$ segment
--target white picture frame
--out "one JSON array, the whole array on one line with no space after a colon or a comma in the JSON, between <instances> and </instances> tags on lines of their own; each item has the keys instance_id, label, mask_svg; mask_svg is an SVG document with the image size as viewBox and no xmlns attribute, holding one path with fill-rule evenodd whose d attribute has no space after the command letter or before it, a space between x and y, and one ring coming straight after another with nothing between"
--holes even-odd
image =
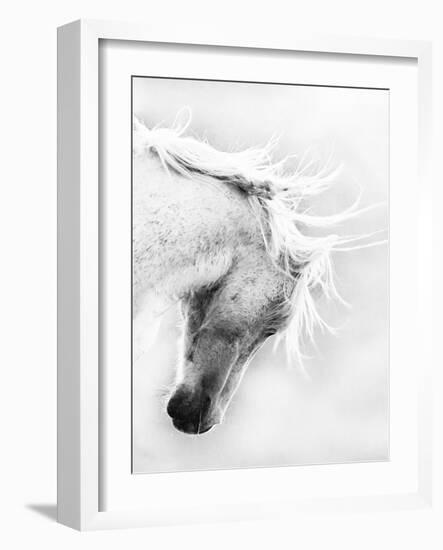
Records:
<instances>
[{"instance_id":1,"label":"white picture frame","mask_svg":"<svg viewBox=\"0 0 443 550\"><path fill-rule=\"evenodd\" d=\"M430 340L432 332L432 290L426 283L426 271L418 270L417 300L419 333L416 340L420 350L420 368L416 369L417 433L413 467L403 485L384 493L323 493L317 490L300 498L289 489L290 467L280 480L286 488L271 496L264 491L260 498L251 495L246 506L233 495L222 502L204 503L200 506L188 506L178 499L174 505L156 505L156 490L159 495L168 479L159 477L151 489L150 504L142 507L132 506L123 500L109 510L101 507L100 485L103 481L101 455L105 448L101 443L100 372L100 255L99 214L101 206L99 188L99 43L104 40L197 46L202 49L213 47L229 48L232 53L261 49L280 55L292 52L326 53L339 56L361 56L388 57L394 60L411 59L417 64L418 98L417 104L418 176L414 180L418 201L416 233L420 265L430 265L432 253L431 216L430 140L431 110L431 46L428 42L377 40L354 38L303 36L256 37L249 31L243 36L234 36L224 28L219 35L206 35L204 27L198 35L188 36L186 29L170 31L164 26L81 20L66 25L58 29L58 351L58 522L82 530L239 519L337 511L424 507L430 505L432 492L431 399L431 375L433 360ZM339 484L346 469L354 466L340 465L332 473ZM221 474L214 472L204 472L204 485ZM177 473L175 479L186 483L186 474ZM234 475L239 479L248 473L237 471ZM299 468L298 479L306 474Z\"/></svg>"}]
</instances>

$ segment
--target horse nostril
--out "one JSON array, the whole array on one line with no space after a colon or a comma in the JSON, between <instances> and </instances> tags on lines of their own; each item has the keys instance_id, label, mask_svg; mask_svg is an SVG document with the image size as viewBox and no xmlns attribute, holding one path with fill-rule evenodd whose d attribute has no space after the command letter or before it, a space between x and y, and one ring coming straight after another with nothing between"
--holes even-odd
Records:
<instances>
[{"instance_id":1,"label":"horse nostril","mask_svg":"<svg viewBox=\"0 0 443 550\"><path fill-rule=\"evenodd\" d=\"M168 415L172 418L179 416L180 412L180 409L182 409L183 398L179 395L176 392L170 399L167 405L167 409L166 410Z\"/></svg>"},{"instance_id":2,"label":"horse nostril","mask_svg":"<svg viewBox=\"0 0 443 550\"><path fill-rule=\"evenodd\" d=\"M166 411L171 418L181 420L192 420L204 417L208 412L211 406L211 398L208 394L197 392L199 393L190 394L179 389L172 396L167 404Z\"/></svg>"}]
</instances>

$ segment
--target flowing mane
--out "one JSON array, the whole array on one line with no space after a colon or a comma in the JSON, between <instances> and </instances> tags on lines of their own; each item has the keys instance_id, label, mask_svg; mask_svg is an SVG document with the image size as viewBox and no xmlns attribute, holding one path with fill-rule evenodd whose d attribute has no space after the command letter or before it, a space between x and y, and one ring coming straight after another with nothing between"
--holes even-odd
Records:
<instances>
[{"instance_id":1,"label":"flowing mane","mask_svg":"<svg viewBox=\"0 0 443 550\"><path fill-rule=\"evenodd\" d=\"M182 123L178 117L171 128L157 127L150 129L134 117L133 148L134 155L143 155L149 150L156 154L166 170L172 170L188 178L207 181L213 178L237 187L246 194L250 207L259 220L265 247L275 264L289 276L297 280L294 292L287 296L288 322L278 334L278 340L284 338L288 352L302 364L302 338L313 340L316 326L329 331L333 330L320 315L317 304L317 296L322 295L328 299L337 299L343 302L337 291L334 281L331 254L335 251L345 251L380 243L361 244L363 239L373 235L347 237L329 233L325 236L317 236L309 234L312 229L333 227L367 210L358 208L358 200L344 211L328 216L313 215L308 209L309 200L327 190L336 181L337 171L326 167L315 174L309 174L311 166L301 161L296 169L288 169L290 156L276 162L272 160L278 141L272 138L264 147L250 148L236 152L219 151L208 143L185 134L189 127L191 119L189 115Z\"/></svg>"}]
</instances>

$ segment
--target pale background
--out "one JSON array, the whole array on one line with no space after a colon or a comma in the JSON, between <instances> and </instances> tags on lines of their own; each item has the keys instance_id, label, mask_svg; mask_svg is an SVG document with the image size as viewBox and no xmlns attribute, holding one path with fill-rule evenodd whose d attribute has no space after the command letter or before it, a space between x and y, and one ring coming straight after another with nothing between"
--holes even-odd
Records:
<instances>
[{"instance_id":1,"label":"pale background","mask_svg":"<svg viewBox=\"0 0 443 550\"><path fill-rule=\"evenodd\" d=\"M304 378L298 367L286 358L283 347L274 353L271 338L252 362L227 412L224 423L201 437L186 436L175 429L164 409L163 388L172 382L177 359L178 313L173 309L165 320L154 348L134 365L133 398L133 463L135 473L184 470L383 460L388 459L388 246L384 246L334 255L337 283L341 296L353 306L348 310L335 304L323 304L324 314L332 326L339 327L338 336L316 333L317 350L311 346L306 350L312 358L304 364L311 379ZM194 116L189 131L223 150L235 150L266 143L274 133L281 136L275 159L291 153L302 155L307 151L322 166L329 153L343 166L336 187L313 203L318 212L334 213L349 206L362 191L361 205L382 204L379 208L330 231L345 234L362 234L388 228L387 212L389 165L389 91L381 90L142 78L133 80L133 112L150 126L160 123L171 124L181 107L189 106Z\"/></svg>"},{"instance_id":2,"label":"pale background","mask_svg":"<svg viewBox=\"0 0 443 550\"><path fill-rule=\"evenodd\" d=\"M0 90L2 150L7 150L0 163L1 183L0 220L3 266L1 276L2 327L4 336L0 350L3 379L1 388L2 450L0 457L2 486L0 543L6 548L93 549L105 544L107 548L207 549L209 542L213 550L247 547L258 549L297 547L314 550L326 548L366 550L400 548L404 550L422 548L437 550L443 546L441 523L443 509L441 468L437 469L435 509L431 511L404 511L349 515L306 516L288 521L255 522L102 532L81 534L54 523L56 486L56 362L56 237L56 51L55 28L80 16L144 22L169 21L171 25L186 25L190 32L203 26L242 29L252 26L265 34L294 33L300 28L328 34L434 40L434 135L440 147L443 139L443 37L441 31L441 3L436 0L424 0L418 4L381 0L364 3L351 0L297 2L282 0L259 4L254 0L229 0L219 3L196 0L192 3L168 0L155 4L139 0L68 0L61 2L20 0L3 8L5 25L0 36L4 82ZM443 435L440 423L435 422L434 434L436 441L436 464L443 464ZM439 214L435 219L436 250L443 250L443 220ZM443 280L443 265L438 258L435 281ZM443 418L442 400L435 401L437 418ZM441 192L434 202L437 215L442 201ZM442 297L440 284L435 289L440 305Z\"/></svg>"}]
</instances>

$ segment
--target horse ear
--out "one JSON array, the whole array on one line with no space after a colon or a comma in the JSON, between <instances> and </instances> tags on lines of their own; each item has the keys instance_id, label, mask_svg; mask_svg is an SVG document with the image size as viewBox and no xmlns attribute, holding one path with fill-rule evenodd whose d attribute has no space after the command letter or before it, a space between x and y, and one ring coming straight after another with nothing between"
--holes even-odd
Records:
<instances>
[{"instance_id":1,"label":"horse ear","mask_svg":"<svg viewBox=\"0 0 443 550\"><path fill-rule=\"evenodd\" d=\"M192 109L188 106L183 106L177 113L174 121L172 127L179 135L183 134L190 124L192 119Z\"/></svg>"}]
</instances>

